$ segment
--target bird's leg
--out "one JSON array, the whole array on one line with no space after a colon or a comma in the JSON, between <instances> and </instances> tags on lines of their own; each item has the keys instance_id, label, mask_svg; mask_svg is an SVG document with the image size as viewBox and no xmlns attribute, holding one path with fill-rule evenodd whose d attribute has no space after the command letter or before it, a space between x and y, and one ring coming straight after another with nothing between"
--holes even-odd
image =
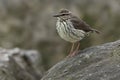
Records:
<instances>
[{"instance_id":1,"label":"bird's leg","mask_svg":"<svg viewBox=\"0 0 120 80\"><path fill-rule=\"evenodd\" d=\"M77 44L77 46L75 50L71 55L72 56L76 55L79 49L80 45L79 41Z\"/></svg>"},{"instance_id":2,"label":"bird's leg","mask_svg":"<svg viewBox=\"0 0 120 80\"><path fill-rule=\"evenodd\" d=\"M73 42L72 44L68 57L71 56L72 52L73 54L74 46L75 44Z\"/></svg>"},{"instance_id":3,"label":"bird's leg","mask_svg":"<svg viewBox=\"0 0 120 80\"><path fill-rule=\"evenodd\" d=\"M76 49L76 51L78 51L80 47L80 43L79 41Z\"/></svg>"}]
</instances>

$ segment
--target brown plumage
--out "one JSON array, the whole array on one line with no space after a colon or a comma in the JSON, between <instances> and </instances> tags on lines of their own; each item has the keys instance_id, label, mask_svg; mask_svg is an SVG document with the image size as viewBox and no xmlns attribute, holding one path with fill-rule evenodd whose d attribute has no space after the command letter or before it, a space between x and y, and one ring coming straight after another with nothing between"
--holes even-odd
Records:
<instances>
[{"instance_id":1,"label":"brown plumage","mask_svg":"<svg viewBox=\"0 0 120 80\"><path fill-rule=\"evenodd\" d=\"M74 56L77 52L80 45L80 43L78 43L78 45L73 53L74 45L74 43L78 42L83 39L86 35L87 33L92 32L100 33L98 30L94 29L85 22L76 16L72 14L69 10L64 9L60 10L59 14L53 16L58 18L56 25L57 27L56 26L57 31L61 38L69 42L73 43L69 56Z\"/></svg>"},{"instance_id":2,"label":"brown plumage","mask_svg":"<svg viewBox=\"0 0 120 80\"><path fill-rule=\"evenodd\" d=\"M55 17L63 16L68 15L70 15L70 18L67 19L71 19L70 20L75 28L75 29L79 29L84 31L87 32L95 32L99 34L101 32L97 30L90 27L90 25L89 25L85 22L76 16L71 13L71 12L66 9L61 9L63 10L60 10L59 14L54 16ZM63 20L64 20L64 19L63 18Z\"/></svg>"},{"instance_id":3,"label":"brown plumage","mask_svg":"<svg viewBox=\"0 0 120 80\"><path fill-rule=\"evenodd\" d=\"M75 16L71 15L71 16L70 20L75 28L75 29L79 29L84 31L87 32L92 32L101 33L97 30L92 28L86 23L82 20Z\"/></svg>"}]
</instances>

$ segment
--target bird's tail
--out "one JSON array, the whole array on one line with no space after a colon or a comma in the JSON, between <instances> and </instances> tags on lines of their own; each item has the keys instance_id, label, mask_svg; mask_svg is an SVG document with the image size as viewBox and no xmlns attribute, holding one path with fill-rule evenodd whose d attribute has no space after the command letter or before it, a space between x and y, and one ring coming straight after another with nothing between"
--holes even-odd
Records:
<instances>
[{"instance_id":1,"label":"bird's tail","mask_svg":"<svg viewBox=\"0 0 120 80\"><path fill-rule=\"evenodd\" d=\"M96 32L98 34L102 33L101 32L95 29L92 29L92 32Z\"/></svg>"}]
</instances>

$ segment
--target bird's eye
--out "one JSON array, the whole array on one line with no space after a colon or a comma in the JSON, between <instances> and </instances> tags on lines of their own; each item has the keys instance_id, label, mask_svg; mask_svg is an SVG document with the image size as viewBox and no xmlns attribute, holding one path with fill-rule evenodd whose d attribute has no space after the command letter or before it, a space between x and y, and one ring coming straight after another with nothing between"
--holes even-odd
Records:
<instances>
[{"instance_id":1,"label":"bird's eye","mask_svg":"<svg viewBox=\"0 0 120 80\"><path fill-rule=\"evenodd\" d=\"M68 15L70 14L62 14L62 16Z\"/></svg>"},{"instance_id":2,"label":"bird's eye","mask_svg":"<svg viewBox=\"0 0 120 80\"><path fill-rule=\"evenodd\" d=\"M62 16L63 16L67 14L62 14Z\"/></svg>"}]
</instances>

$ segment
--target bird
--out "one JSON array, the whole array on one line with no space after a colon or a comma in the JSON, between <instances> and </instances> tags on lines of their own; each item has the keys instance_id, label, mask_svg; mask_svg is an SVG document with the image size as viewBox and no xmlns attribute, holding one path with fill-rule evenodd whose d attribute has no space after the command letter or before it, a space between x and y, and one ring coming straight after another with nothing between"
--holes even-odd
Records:
<instances>
[{"instance_id":1,"label":"bird","mask_svg":"<svg viewBox=\"0 0 120 80\"><path fill-rule=\"evenodd\" d=\"M100 31L97 31L99 30L93 28L80 18L76 16L70 11L67 9L61 9L58 13L53 15L53 17L56 17L57 19L56 24L56 28L57 32L62 39L64 39L64 40L69 42L72 43L72 46L69 53L68 57L71 57L76 55L80 46L80 41L84 38L89 34L93 32L98 33L99 35ZM74 51L74 47L76 42L77 44L77 45Z\"/></svg>"}]
</instances>

